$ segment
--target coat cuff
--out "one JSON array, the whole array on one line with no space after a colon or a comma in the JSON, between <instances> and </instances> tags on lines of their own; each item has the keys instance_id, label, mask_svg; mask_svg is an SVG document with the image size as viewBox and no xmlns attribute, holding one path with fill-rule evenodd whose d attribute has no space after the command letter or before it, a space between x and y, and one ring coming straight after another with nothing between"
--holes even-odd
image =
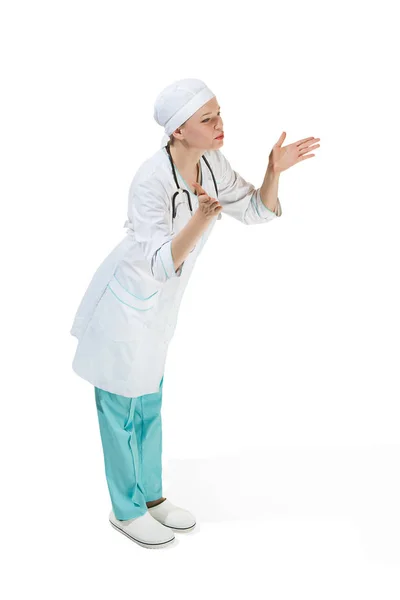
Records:
<instances>
[{"instance_id":1,"label":"coat cuff","mask_svg":"<svg viewBox=\"0 0 400 600\"><path fill-rule=\"evenodd\" d=\"M168 279L172 277L180 277L184 263L182 263L177 271L174 270L174 265L172 255L172 250L171 248L172 244L172 240L163 244L158 251L157 255L157 259L161 264L161 268L165 275L165 278Z\"/></svg>"},{"instance_id":2,"label":"coat cuff","mask_svg":"<svg viewBox=\"0 0 400 600\"><path fill-rule=\"evenodd\" d=\"M280 207L279 196L277 199L277 203L276 212L271 210L266 207L262 201L260 191L260 189L258 189L256 195L256 200L257 210L259 214L262 218L273 219L280 215Z\"/></svg>"}]
</instances>

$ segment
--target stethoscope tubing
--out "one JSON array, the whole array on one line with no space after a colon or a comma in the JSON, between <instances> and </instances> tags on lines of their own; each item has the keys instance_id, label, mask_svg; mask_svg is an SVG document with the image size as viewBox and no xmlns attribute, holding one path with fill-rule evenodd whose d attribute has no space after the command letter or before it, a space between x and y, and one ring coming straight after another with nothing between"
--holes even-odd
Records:
<instances>
[{"instance_id":1,"label":"stethoscope tubing","mask_svg":"<svg viewBox=\"0 0 400 600\"><path fill-rule=\"evenodd\" d=\"M193 214L192 204L189 191L185 189L180 188L176 174L175 168L170 151L169 142L165 147L169 157L173 174L174 179L177 187L177 191L173 194L172 201L172 223L173 225L173 220L176 216L176 209L175 200L176 196L182 192L186 194L191 214ZM205 156L200 157L203 159L209 169L212 176L217 198L218 198L218 189L214 175L210 165L208 161Z\"/></svg>"}]
</instances>

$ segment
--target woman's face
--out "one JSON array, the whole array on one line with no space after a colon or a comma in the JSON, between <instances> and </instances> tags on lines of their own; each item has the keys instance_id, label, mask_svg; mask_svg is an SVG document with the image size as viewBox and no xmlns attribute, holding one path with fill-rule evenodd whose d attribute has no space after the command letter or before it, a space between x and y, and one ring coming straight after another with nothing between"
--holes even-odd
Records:
<instances>
[{"instance_id":1,"label":"woman's face","mask_svg":"<svg viewBox=\"0 0 400 600\"><path fill-rule=\"evenodd\" d=\"M178 129L182 132L182 138L178 138L189 146L203 150L213 150L219 148L223 145L223 137L220 139L215 139L223 133L223 123L220 114L220 108L216 97L213 97L197 111Z\"/></svg>"}]
</instances>

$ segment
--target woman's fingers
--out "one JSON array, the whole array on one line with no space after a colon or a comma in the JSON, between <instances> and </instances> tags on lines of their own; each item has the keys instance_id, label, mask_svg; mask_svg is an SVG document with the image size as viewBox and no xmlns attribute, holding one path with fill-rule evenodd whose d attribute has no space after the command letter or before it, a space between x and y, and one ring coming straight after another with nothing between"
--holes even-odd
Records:
<instances>
[{"instance_id":1,"label":"woman's fingers","mask_svg":"<svg viewBox=\"0 0 400 600\"><path fill-rule=\"evenodd\" d=\"M300 146L300 145L308 142L309 144L313 142L311 141L320 141L320 138L310 137L309 138L305 138L294 143L298 146Z\"/></svg>"},{"instance_id":2,"label":"woman's fingers","mask_svg":"<svg viewBox=\"0 0 400 600\"><path fill-rule=\"evenodd\" d=\"M203 196L210 200L214 200L215 201L217 199L210 197L207 193L198 182L192 182L193 186L196 188L198 197Z\"/></svg>"},{"instance_id":3,"label":"woman's fingers","mask_svg":"<svg viewBox=\"0 0 400 600\"><path fill-rule=\"evenodd\" d=\"M198 182L192 182L192 184L195 188L197 192L198 197L200 206L202 205L207 206L208 211L211 211L211 213L222 210L222 204L221 206L216 198L210 197Z\"/></svg>"},{"instance_id":4,"label":"woman's fingers","mask_svg":"<svg viewBox=\"0 0 400 600\"><path fill-rule=\"evenodd\" d=\"M198 182L192 182L193 188L194 186L199 196L199 194L205 194L207 195L205 191L202 187Z\"/></svg>"}]
</instances>

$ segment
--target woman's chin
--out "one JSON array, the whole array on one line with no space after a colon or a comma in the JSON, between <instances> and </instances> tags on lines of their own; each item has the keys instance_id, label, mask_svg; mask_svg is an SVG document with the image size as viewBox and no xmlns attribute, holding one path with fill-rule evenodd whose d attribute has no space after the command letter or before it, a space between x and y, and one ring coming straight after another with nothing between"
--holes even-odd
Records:
<instances>
[{"instance_id":1,"label":"woman's chin","mask_svg":"<svg viewBox=\"0 0 400 600\"><path fill-rule=\"evenodd\" d=\"M219 147L223 145L224 139L224 138L219 139L215 138L214 137L213 143L213 147L217 146Z\"/></svg>"}]
</instances>

